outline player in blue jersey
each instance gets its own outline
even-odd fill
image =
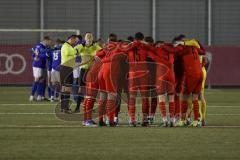
[[[51,77],[52,65],[52,61],[53,61],[51,57],[51,53],[53,52],[54,48],[49,47],[49,49],[47,53],[46,51],[47,61],[47,77],[48,93],[48,97],[49,99],[47,100],[53,101],[54,95],[53,89],[52,89],[53,87],[51,81]]]
[[[32,91],[29,100],[32,101],[34,100],[34,96],[37,91],[37,100],[40,101],[41,101],[43,96],[44,96],[44,71],[46,68],[46,62],[47,56],[46,58],[46,53],[49,52],[49,47],[51,43],[51,41],[49,37],[47,36],[43,38],[42,42],[41,42],[35,46],[32,50],[33,50],[32,59],[32,64],[34,80],[32,87]]]
[[[65,42],[58,39],[57,39],[54,47],[48,55],[49,59],[50,62],[51,60],[51,75],[50,73],[51,81],[51,99],[49,100],[54,101],[54,94],[56,98],[57,96],[58,98],[58,94],[60,91],[60,74],[59,69],[61,62],[61,50],[62,44]]]

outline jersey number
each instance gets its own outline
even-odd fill
[[[53,58],[54,60],[58,60],[58,52],[53,52]]]

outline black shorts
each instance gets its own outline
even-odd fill
[[[61,65],[60,68],[60,77],[61,85],[64,86],[70,86],[68,87],[72,86],[73,80],[73,68],[71,67],[69,67]]]
[[[88,71],[89,70],[85,69],[81,68],[80,72],[79,81],[79,85],[81,86],[85,86],[86,84],[86,75]]]

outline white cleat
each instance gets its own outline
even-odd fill
[[[34,99],[34,96],[31,95],[29,98],[29,100],[31,103]]]
[[[52,97],[48,99],[50,102],[54,102],[54,96],[50,96]]]
[[[42,97],[40,95],[36,97],[38,98],[35,100],[40,101],[42,100]]]
[[[114,123],[117,125],[115,126],[119,126],[119,121],[118,117],[114,117]]]

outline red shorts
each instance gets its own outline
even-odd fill
[[[141,94],[141,96],[147,97],[148,95],[149,97],[149,81],[150,75],[149,70],[147,64],[148,63],[143,62],[139,62],[137,63],[132,63],[129,65],[128,80],[128,86],[129,94],[136,95],[139,90]]]
[[[159,68],[158,70],[157,68],[156,77],[156,81],[157,93],[160,94],[166,94],[164,93],[170,94],[174,94],[175,92],[175,76],[173,70],[171,69],[166,70],[166,69]]]
[[[87,73],[86,78],[86,82],[85,80],[86,86],[86,94],[87,96],[91,96],[96,97],[99,89],[99,85],[97,76],[102,67],[100,63],[99,64],[95,64],[91,67]]]
[[[118,75],[119,71],[120,70],[113,69],[113,66],[112,68],[111,63],[104,63],[101,70],[100,71],[98,75],[98,79],[100,88],[101,91],[112,92],[117,93],[117,85],[119,77]]]
[[[184,87],[182,92],[184,93],[182,94],[187,94],[187,95],[192,93],[195,94],[199,94],[201,91],[202,82],[203,78],[201,77],[203,77],[202,72],[198,72],[200,73],[191,74],[183,76],[185,77],[184,80]]]

